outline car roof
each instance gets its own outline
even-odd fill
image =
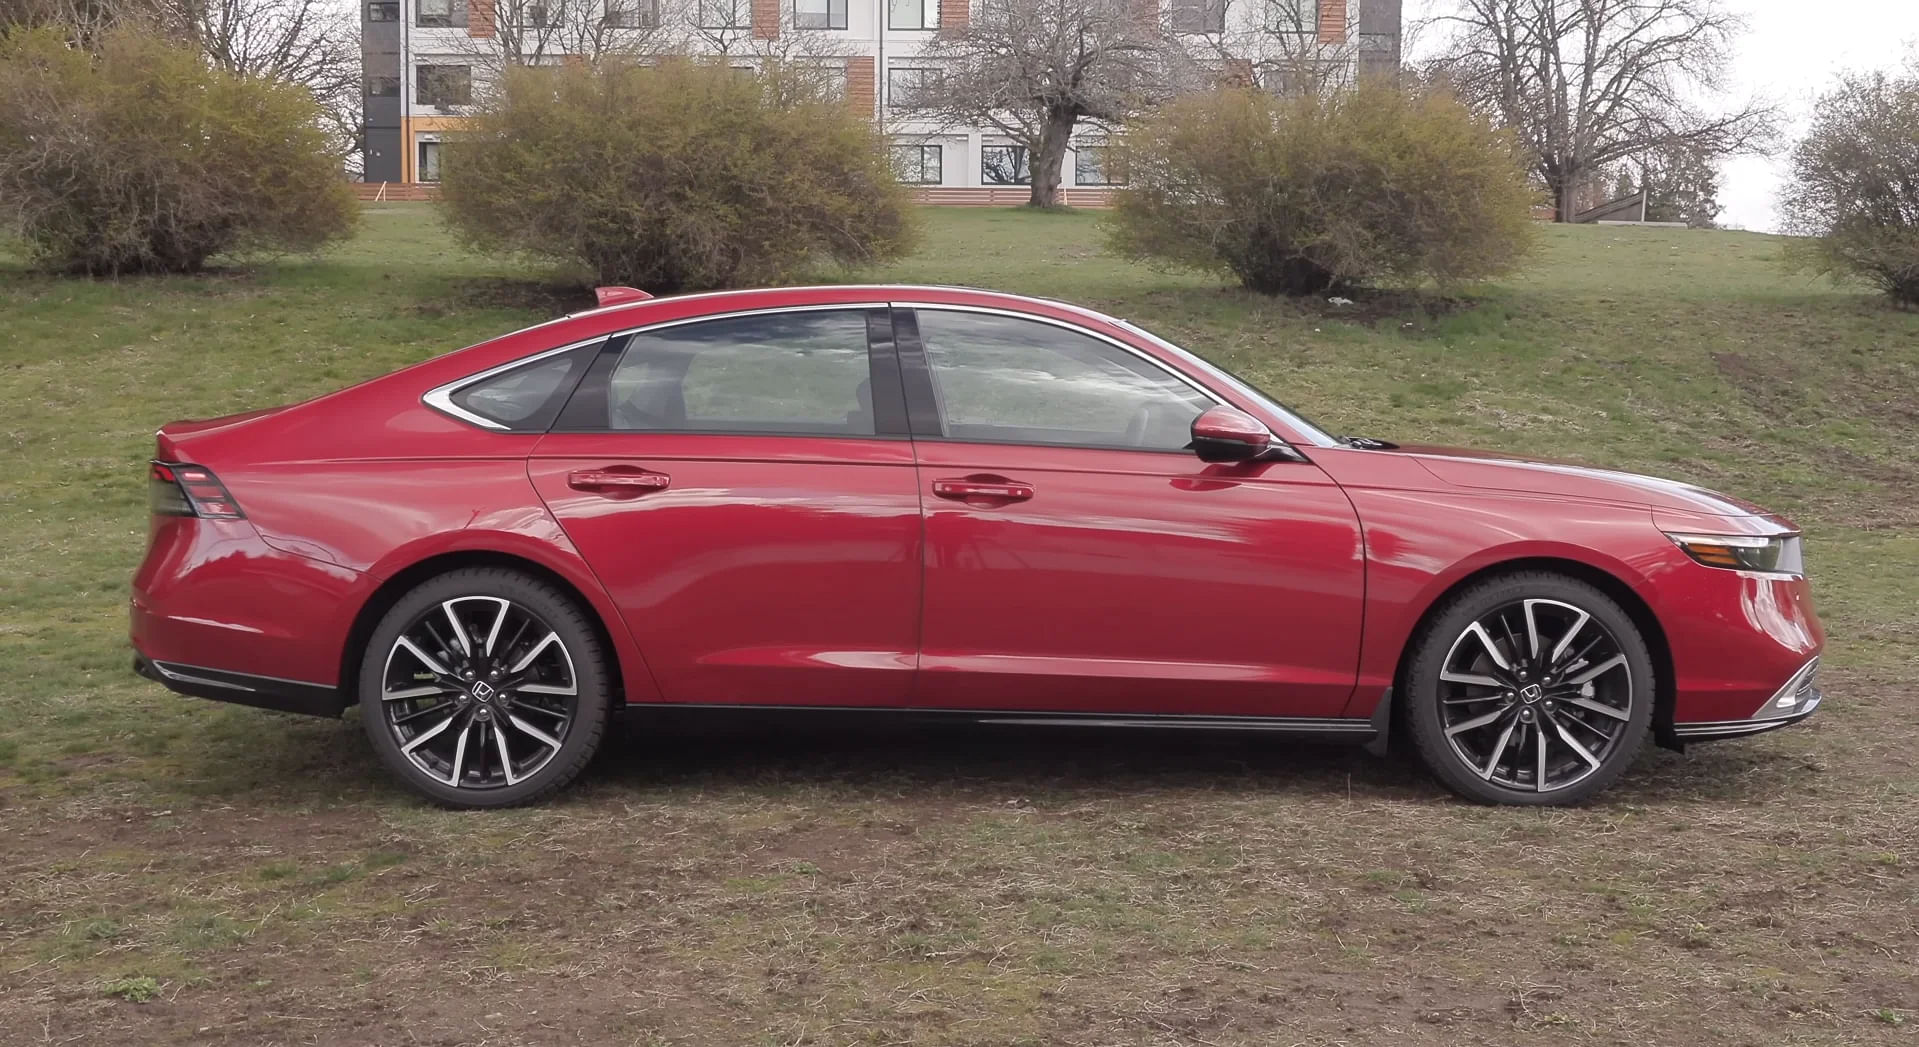
[[[1012,311],[1063,314],[1102,324],[1117,324],[1115,317],[1059,300],[956,285],[874,284],[838,284],[729,290],[664,296],[597,307],[569,314],[552,323],[590,318],[629,317],[644,324],[656,313],[663,319],[725,313],[742,309],[858,302],[892,302],[906,300],[938,304],[1004,308]]]

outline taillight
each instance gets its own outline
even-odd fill
[[[184,463],[152,462],[150,472],[150,510],[156,515],[191,516],[213,519],[242,519],[244,515],[225,487],[211,471],[201,466]]]

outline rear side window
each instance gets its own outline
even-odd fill
[[[595,343],[513,367],[459,388],[448,397],[450,404],[461,412],[512,430],[523,431],[543,431],[550,425],[586,367],[603,343]]]
[[[865,310],[836,309],[735,316],[672,326],[634,334],[600,390],[583,387],[560,427],[629,431],[871,436],[877,432],[871,387]]]

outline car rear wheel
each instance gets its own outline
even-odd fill
[[[458,807],[504,807],[541,800],[570,782],[585,766],[599,746],[608,718],[610,686],[600,641],[587,616],[569,596],[543,581],[507,569],[473,568],[453,571],[429,580],[400,599],[376,626],[363,656],[359,687],[362,721],[381,760],[411,788],[438,803]]]
[[[1575,579],[1542,571],[1506,575],[1471,587],[1450,599],[1421,633],[1405,678],[1407,726],[1424,762],[1442,782],[1464,797],[1484,803],[1548,805],[1577,803],[1608,787],[1630,766],[1649,733],[1656,689],[1648,646],[1628,614],[1601,590]]]

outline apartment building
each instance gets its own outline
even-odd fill
[[[710,54],[748,74],[773,57],[816,65],[844,103],[880,122],[891,140],[896,168],[928,201],[948,203],[1015,203],[1025,199],[1028,174],[1024,147],[992,128],[951,126],[928,117],[922,101],[941,90],[943,71],[920,54],[938,32],[965,27],[985,0],[547,0],[362,0],[366,144],[364,176],[381,196],[429,196],[440,171],[440,143],[462,126],[488,75],[504,61],[559,62],[615,44],[626,50]],[[1294,89],[1302,76],[1336,83],[1399,65],[1401,0],[1125,0],[1159,18],[1200,68],[1276,90]],[[1064,167],[1063,193],[1068,203],[1097,204],[1111,187],[1105,150],[1115,129],[1086,124],[1078,131]]]

